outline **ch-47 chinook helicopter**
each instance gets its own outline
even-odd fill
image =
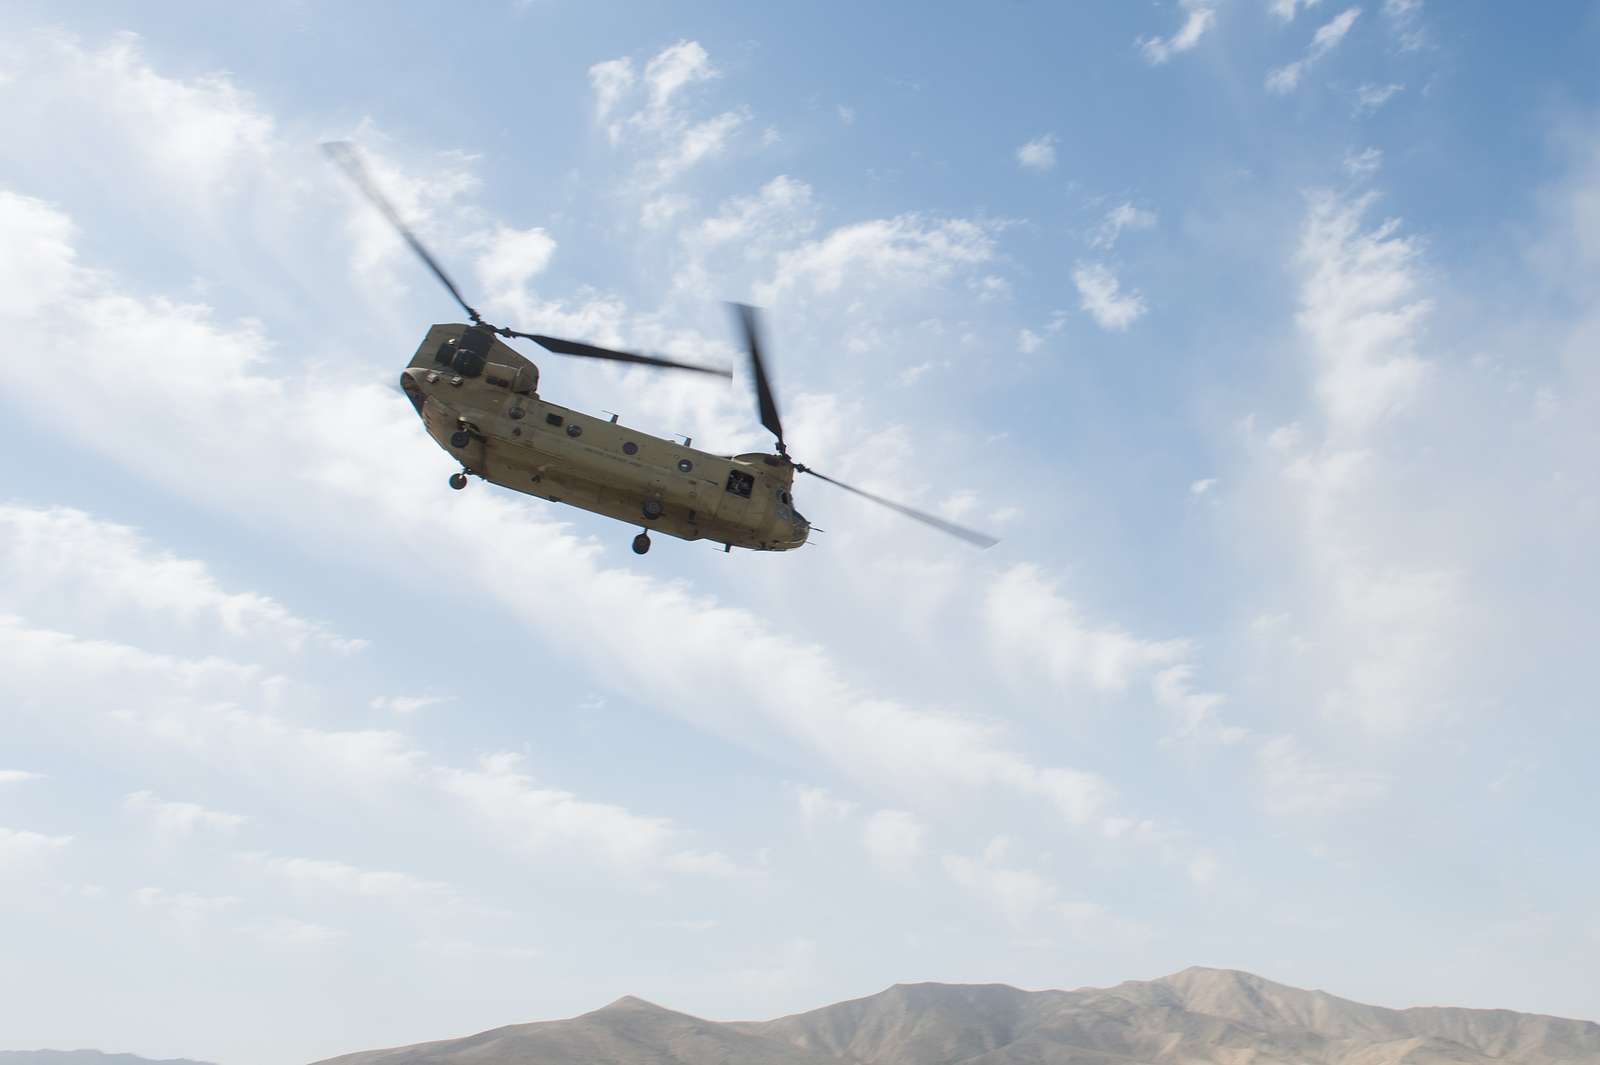
[[[485,322],[372,182],[353,146],[342,142],[323,146],[463,308],[471,324],[433,324],[401,377],[400,385],[421,418],[429,435],[463,467],[448,479],[452,489],[464,489],[472,475],[513,490],[588,510],[642,528],[632,541],[633,552],[643,555],[651,548],[650,531],[760,551],[787,551],[804,545],[812,528],[793,503],[794,475],[807,473],[984,549],[996,539],[840,482],[790,459],[762,352],[757,311],[745,305],[733,304],[744,335],[762,425],[776,436],[776,452],[720,456],[620,426],[616,417],[598,418],[545,401],[538,393],[539,372],[535,364],[498,338],[525,338],[554,353],[731,377],[731,371],[518,331]]]

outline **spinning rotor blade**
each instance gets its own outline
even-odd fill
[[[742,304],[729,304],[735,309],[744,332],[747,349],[750,355],[753,382],[757,395],[761,424],[776,436],[778,454],[787,454],[782,426],[775,399],[765,367],[761,351],[759,323],[759,313],[756,308]]]
[[[322,146],[333,162],[341,168],[364,195],[383,215],[468,314],[472,322],[479,323],[483,320],[476,310],[467,303],[454,283],[418,239],[404,223],[391,203],[378,191],[352,143],[342,142],[325,142]]]
[[[457,287],[421,242],[404,223],[391,203],[378,191],[353,145],[348,142],[327,142],[322,145],[329,156],[383,215],[467,313],[471,321],[507,338],[517,337],[528,339],[553,352],[570,355],[684,370],[731,378],[731,371],[681,362],[664,358],[611,350],[588,344],[521,332],[485,323],[478,312],[466,301]]]
[[[575,356],[686,370],[732,379],[733,374],[730,370],[681,362],[665,358],[609,349],[579,342],[497,328],[498,335],[528,339],[553,352]]]
[[[801,473],[809,474],[852,493],[889,508],[917,521],[963,540],[982,549],[986,549],[998,543],[998,539],[924,512],[903,505],[846,484],[799,464],[795,469]]]

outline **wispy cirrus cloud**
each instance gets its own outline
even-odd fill
[[[1112,268],[1103,263],[1081,263],[1074,269],[1073,280],[1080,297],[1080,305],[1102,329],[1113,332],[1125,331],[1147,312],[1148,308],[1143,295],[1137,291],[1125,291]]]
[[[681,40],[648,59],[641,74],[636,73],[631,57],[623,57],[594,64],[588,69],[597,116],[613,146],[632,145],[640,154],[638,177],[644,188],[653,190],[673,181],[705,160],[724,153],[732,136],[748,122],[748,112],[740,107],[701,118],[682,100],[688,88],[721,77],[703,46],[694,40]],[[630,112],[625,105],[632,99],[639,102]]]
[[[1286,94],[1296,89],[1307,71],[1334,50],[1345,38],[1361,13],[1361,8],[1353,7],[1345,10],[1319,28],[1301,59],[1274,69],[1268,74],[1265,82],[1267,90],[1279,94]]]
[[[211,809],[197,803],[161,799],[148,790],[142,790],[126,795],[123,802],[124,809],[144,820],[160,835],[171,838],[188,837],[204,832],[226,835],[235,833],[248,820],[244,816]]]
[[[1357,113],[1369,113],[1379,110],[1394,97],[1404,90],[1404,85],[1397,83],[1378,84],[1374,83],[1365,83],[1357,89]]]
[[[1105,251],[1114,247],[1124,232],[1148,231],[1156,227],[1158,219],[1155,211],[1138,207],[1129,200],[1110,208],[1090,239],[1091,246]]]
[[[1284,22],[1292,22],[1301,10],[1308,10],[1318,5],[1322,0],[1269,0],[1269,11]]]
[[[1136,42],[1147,62],[1153,65],[1165,65],[1173,56],[1192,50],[1215,24],[1217,7],[1214,0],[1179,0],[1179,8],[1184,14],[1184,20],[1180,28],[1168,37],[1139,38]]]
[[[1056,145],[1058,139],[1054,133],[1045,133],[1023,144],[1016,151],[1016,156],[1019,166],[1023,169],[1038,173],[1045,173],[1055,168],[1057,162]]]

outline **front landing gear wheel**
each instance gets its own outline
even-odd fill
[[[464,430],[459,430],[452,433],[450,441],[452,447],[458,449],[464,449],[470,445],[472,438],[470,433]]]
[[[632,543],[632,549],[636,554],[643,555],[650,551],[651,543],[647,532],[642,532],[633,538]]]
[[[659,518],[664,512],[664,506],[660,500],[650,499],[644,502],[642,506],[642,512],[646,518],[653,521]]]
[[[468,483],[468,476],[463,472],[451,475],[448,482],[451,488],[457,490],[464,489]]]

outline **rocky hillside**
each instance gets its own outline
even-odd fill
[[[576,1019],[509,1026],[462,1039],[346,1055],[326,1065],[700,1065],[1214,1065],[1550,1065],[1561,1063],[1600,1065],[1600,1024],[1504,1011],[1439,1008],[1385,1009],[1286,986],[1236,971],[1195,968],[1154,981],[1125,983],[1114,988],[1027,992],[1003,985],[898,985],[878,994],[767,1022],[709,1022],[629,997]]]

